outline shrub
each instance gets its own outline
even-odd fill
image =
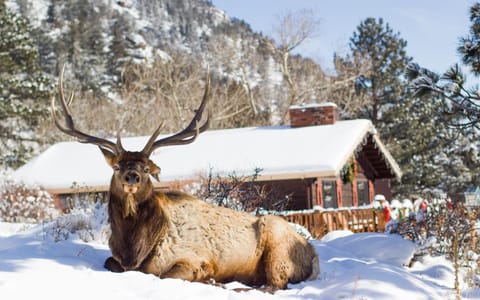
[[[45,190],[39,187],[31,187],[24,184],[15,183],[11,181],[5,181],[0,184],[0,221],[22,223],[39,223],[48,220],[52,220],[60,214],[59,210],[55,206],[55,202],[52,196]]]
[[[461,204],[450,210],[445,203],[441,201],[434,201],[426,210],[419,210],[400,220],[395,220],[389,223],[388,227],[388,231],[392,233],[397,233],[401,235],[405,238],[415,242],[419,245],[417,257],[427,254],[435,256],[444,255],[453,262],[456,275],[455,285],[457,290],[459,282],[458,273],[461,269],[466,271],[469,286],[476,285],[474,281],[480,270],[479,265],[479,242],[476,222],[480,215],[480,211],[477,209],[468,208]]]
[[[263,184],[257,180],[262,169],[255,169],[253,174],[249,176],[239,176],[234,172],[225,176],[218,174],[214,174],[211,168],[209,172],[206,176],[200,176],[200,180],[193,186],[189,187],[189,192],[202,199],[215,205],[226,207],[237,210],[251,212],[261,209],[281,211],[285,210],[292,195],[286,195],[276,187],[271,185]]]
[[[72,235],[76,234],[76,236],[85,242],[97,241],[106,244],[110,235],[110,227],[108,221],[108,213],[107,204],[100,201],[92,202],[85,201],[86,204],[81,207],[74,208],[67,214],[62,215],[53,222],[46,228],[46,232],[57,242],[69,239]]]

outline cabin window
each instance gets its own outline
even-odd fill
[[[324,208],[338,208],[336,182],[334,181],[329,181],[325,180],[323,181],[322,182],[322,186],[323,198]]]
[[[360,206],[370,205],[369,196],[369,186],[368,181],[362,181],[358,180],[357,183],[358,204]]]

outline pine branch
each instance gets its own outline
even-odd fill
[[[441,76],[427,69],[421,67],[416,63],[409,64],[405,73],[406,77],[410,80],[409,86],[415,96],[419,97],[430,96],[437,96],[448,100],[451,104],[445,112],[459,122],[452,122],[452,126],[463,128],[475,127],[479,126],[480,120],[480,95],[478,90],[471,88],[469,89],[465,87],[466,81],[465,76],[458,65],[455,65]]]

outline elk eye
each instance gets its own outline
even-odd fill
[[[118,164],[114,164],[113,166],[113,170],[115,171],[119,171],[120,170],[120,166]]]
[[[150,173],[150,169],[147,165],[145,168],[144,166],[144,172],[146,173]]]

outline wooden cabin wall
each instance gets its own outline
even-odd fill
[[[353,185],[356,184],[356,180],[355,179],[352,183],[348,182],[346,183],[342,183],[342,206],[345,207],[350,207],[354,206],[353,203]]]
[[[374,183],[375,194],[383,194],[387,200],[387,201],[391,201],[393,197],[393,195],[391,187],[391,180],[389,179],[376,179]]]

